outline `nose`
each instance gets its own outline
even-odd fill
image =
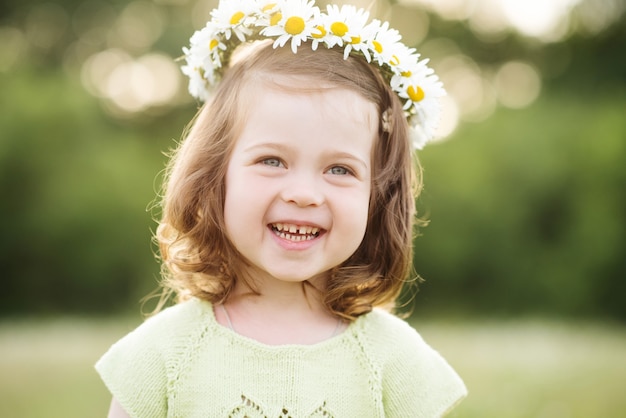
[[[322,176],[311,173],[299,171],[293,171],[286,177],[284,187],[282,188],[281,197],[284,202],[295,204],[300,207],[319,206],[324,203],[324,197],[322,180]]]

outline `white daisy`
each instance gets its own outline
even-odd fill
[[[368,62],[371,62],[370,48],[369,46],[375,37],[378,29],[378,26],[373,22],[362,27],[355,27],[353,36],[351,36],[351,40],[346,44],[344,52],[344,58],[346,60],[351,51],[357,51],[361,52]],[[353,29],[351,26],[351,32]]]
[[[400,97],[404,97],[408,99],[405,107],[412,116],[409,122],[418,123],[429,137],[432,137],[439,122],[441,111],[441,107],[440,98],[446,95],[441,82],[436,75],[432,74],[419,79],[412,77],[406,79],[405,90],[397,93]]]
[[[427,143],[429,142],[430,138],[426,133],[422,127],[417,123],[413,123],[409,120],[409,140],[414,149],[418,150],[422,150]]]
[[[221,33],[216,30],[214,23],[208,22],[205,28],[195,32],[190,39],[190,45],[191,49],[184,54],[188,55],[192,55],[197,59],[204,63],[207,60],[211,60],[217,67],[221,67],[220,51],[226,50],[226,46],[222,40]]]
[[[331,48],[337,45],[342,46],[346,43],[350,43],[353,39],[360,36],[360,32],[366,24],[369,17],[369,13],[363,9],[356,9],[356,7],[351,5],[344,5],[340,8],[336,5],[327,5],[327,11],[329,26],[329,35],[326,39],[327,46]]]
[[[428,138],[434,137],[435,132],[440,120],[442,107],[440,101],[432,98],[430,99],[425,99],[414,107],[412,115],[410,116],[409,121],[410,126],[415,126],[419,125],[423,131],[424,135]]]
[[[189,77],[188,90],[192,97],[202,101],[207,101],[209,98],[209,87],[207,84],[207,80],[203,77],[203,73],[199,66],[197,67],[189,65],[185,65],[181,67],[182,73]]]
[[[400,97],[407,99],[407,103],[404,109],[409,109],[413,103],[419,103],[426,98],[438,98],[445,95],[445,91],[437,76],[434,75],[434,71],[430,68],[426,66],[426,59],[417,65],[399,75],[392,77],[390,84]]]
[[[263,27],[276,25],[282,18],[281,10],[281,6],[284,2],[284,0],[256,0],[255,2],[256,12],[257,18],[254,24],[259,27]]]
[[[419,55],[415,53],[415,49],[407,47],[407,46],[399,42],[398,42],[391,45],[390,58],[386,62],[396,74],[400,74],[409,70],[410,70],[418,64]]]
[[[401,36],[397,30],[389,28],[389,23],[387,22],[382,23],[378,20],[374,20],[372,24],[376,29],[375,37],[369,41],[369,46],[373,56],[379,66],[390,62],[394,54],[396,47],[395,45],[399,43],[401,39]]]
[[[211,12],[212,19],[217,29],[223,32],[227,41],[231,38],[231,33],[234,33],[240,42],[245,42],[246,36],[251,34],[252,32],[248,27],[255,8],[255,2],[252,0],[221,0],[217,8]]]
[[[295,54],[302,41],[308,40],[315,28],[315,19],[319,14],[319,9],[314,6],[314,1],[300,0],[284,2],[281,7],[281,20],[275,25],[266,27],[261,30],[261,35],[273,37],[278,36],[274,43],[274,48],[279,46],[282,47],[291,39],[291,49]]]
[[[312,50],[316,51],[319,44],[323,44],[328,45],[328,41],[332,34],[330,31],[330,22],[329,17],[325,13],[321,13],[320,15],[316,17],[313,24],[314,28],[310,35],[312,44],[311,45]]]

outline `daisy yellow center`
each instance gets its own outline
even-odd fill
[[[279,12],[275,12],[277,13],[272,14],[270,18],[270,25],[273,26],[277,25],[280,20],[282,19],[282,14]]]
[[[407,93],[410,99],[414,102],[418,102],[424,99],[425,95],[425,94],[422,88],[418,86],[409,86],[407,89]]]
[[[411,77],[412,73],[411,71],[405,71],[400,74],[404,77]]]
[[[285,24],[285,30],[288,34],[293,35],[297,35],[303,32],[305,28],[305,23],[303,18],[296,16],[288,18]]]
[[[327,33],[326,29],[321,25],[319,25],[314,28],[320,32],[318,33],[312,33],[311,36],[316,39],[320,39],[324,37]]]
[[[211,51],[216,47],[218,46],[219,42],[215,39],[211,39],[209,46],[209,48]]]
[[[380,54],[383,50],[382,44],[379,42],[374,40],[372,43],[376,52]]]
[[[270,3],[266,5],[262,8],[262,11],[266,13],[273,9],[276,5],[276,3]]]
[[[336,22],[332,23],[330,28],[331,28],[332,33],[340,37],[342,37],[347,33],[349,28],[348,27],[345,23],[341,22]]]
[[[354,44],[359,44],[361,41],[361,37],[357,36],[358,37],[352,37],[351,39],[351,43]]]
[[[399,58],[395,55],[394,55],[390,58],[389,63],[390,65],[395,66],[399,64],[400,62]]]
[[[243,12],[239,11],[238,11],[231,16],[230,23],[231,25],[235,25],[239,23],[243,18],[245,15]]]

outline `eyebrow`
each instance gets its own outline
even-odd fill
[[[329,156],[336,157],[342,159],[347,159],[353,161],[357,163],[363,167],[363,169],[367,171],[369,169],[368,165],[365,161],[351,153],[339,151],[331,151],[329,152],[324,154],[324,155],[328,154]]]
[[[267,142],[262,142],[264,143],[259,143],[253,144],[242,150],[246,152],[254,151],[259,148],[266,148],[275,149],[279,151],[287,151],[288,147],[282,144]]]

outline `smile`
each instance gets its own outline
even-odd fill
[[[319,228],[310,226],[280,223],[275,223],[270,225],[271,230],[279,237],[293,242],[306,241],[311,240],[319,236],[320,232]]]

